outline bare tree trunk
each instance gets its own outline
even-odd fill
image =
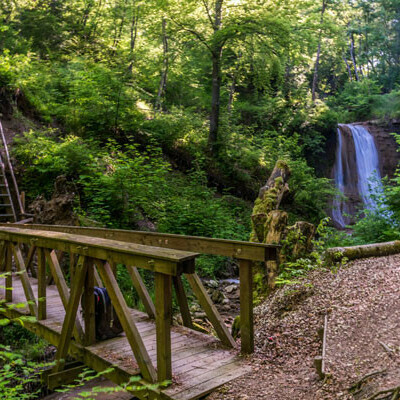
[[[347,71],[349,76],[349,80],[352,81],[352,74],[350,66],[346,57],[344,56],[343,55],[343,59],[346,65]]]
[[[237,76],[239,72],[239,62],[241,58],[242,55],[239,51],[236,64],[235,69],[232,75],[232,80],[229,93],[229,97],[227,109],[229,115],[231,115],[232,107],[236,90],[236,84]]]
[[[326,8],[326,0],[322,0],[322,5],[320,21],[320,26],[318,42],[318,46],[316,59],[314,69],[314,73],[312,87],[312,101],[314,102],[316,98],[316,94],[318,82],[318,75],[320,56],[321,52],[322,32],[322,27],[324,20],[324,15]]]
[[[167,23],[165,17],[163,17],[162,22],[162,30],[163,52],[163,70],[161,76],[156,102],[156,110],[162,110],[162,100],[165,95],[167,85],[167,81],[169,64],[168,41],[168,37],[166,31],[166,25]]]
[[[130,62],[128,67],[128,71],[132,74],[133,66],[133,55],[136,43],[137,33],[139,14],[139,6],[135,8],[135,0],[133,0],[133,4],[132,19],[130,30]]]
[[[354,35],[355,34],[351,33],[350,39],[350,53],[353,64],[355,76],[357,81],[360,81],[359,76],[357,68],[357,66],[355,54]]]
[[[211,103],[210,126],[208,141],[209,151],[214,154],[217,150],[218,132],[219,128],[220,110],[220,90],[222,78],[221,75],[221,63],[223,44],[218,43],[212,47],[212,96]],[[216,0],[215,5],[214,34],[215,36],[222,26],[222,12],[223,0]]]

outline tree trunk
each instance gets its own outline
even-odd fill
[[[208,146],[211,153],[212,154],[217,152],[218,132],[219,128],[220,110],[220,90],[222,78],[221,75],[221,62],[223,46],[221,43],[216,43],[212,49],[212,89],[211,104],[210,125],[208,141]],[[213,28],[215,37],[222,26],[222,10],[223,0],[216,0],[215,5],[215,15]]]
[[[163,52],[163,70],[161,74],[161,77],[156,102],[156,110],[161,110],[162,108],[163,98],[165,95],[167,84],[168,71],[169,65],[168,42],[168,37],[166,31],[166,21],[165,16],[162,20],[162,30]]]
[[[321,51],[322,33],[322,27],[324,20],[324,15],[326,8],[326,0],[323,0],[322,3],[321,15],[320,22],[320,26],[318,42],[317,56],[314,68],[314,73],[312,87],[312,101],[314,102],[316,98],[316,94],[318,82],[318,77],[319,63]]]
[[[349,77],[349,80],[352,81],[352,74],[350,66],[346,57],[344,55],[343,58],[344,62],[345,62]]]
[[[132,73],[133,67],[133,55],[136,43],[137,33],[138,22],[139,12],[139,6],[135,8],[135,1],[137,0],[133,0],[133,4],[132,19],[130,30],[130,62],[128,68],[129,72]]]
[[[372,257],[377,257],[391,255],[400,253],[400,241],[393,241],[393,242],[370,244],[357,246],[347,247],[339,247],[327,249],[325,253],[325,259],[328,264],[331,265],[337,262],[341,262],[345,258],[351,260]]]
[[[351,57],[353,64],[355,76],[357,81],[360,81],[358,72],[355,54],[354,35],[352,32],[350,38],[351,38],[350,45],[350,51]]]

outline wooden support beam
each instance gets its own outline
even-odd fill
[[[187,297],[184,288],[181,276],[176,276],[178,277],[173,277],[173,282],[176,296],[180,311],[182,317],[183,325],[189,328],[193,329],[193,324],[188,303]]]
[[[85,333],[85,338],[84,342],[86,346],[92,345],[96,342],[95,319],[95,312],[94,289],[94,285],[95,281],[94,274],[94,269],[95,267],[92,260],[88,260],[87,272],[84,287],[84,302],[83,307],[84,311]]]
[[[67,285],[65,279],[54,250],[52,251],[45,249],[45,255],[49,265],[52,277],[53,277],[61,298],[63,305],[66,311],[69,300],[69,290]],[[74,336],[78,343],[83,343],[83,330],[81,325],[78,319],[76,319],[75,324],[74,332]]]
[[[44,249],[40,248],[37,250],[38,264],[38,320],[42,320],[46,319],[47,315],[47,308],[46,289],[47,285],[46,284],[46,262],[45,258]]]
[[[156,313],[155,312],[155,308],[153,302],[137,268],[132,266],[126,266],[127,270],[131,277],[134,286],[144,306],[146,311],[150,318],[155,318]]]
[[[54,371],[55,373],[63,370],[65,362],[65,358],[68,352],[69,346],[77,315],[78,308],[87,272],[87,258],[84,256],[80,256],[77,266],[77,270],[75,275],[74,284],[71,290],[71,294],[67,306],[58,347],[55,358],[55,364]]]
[[[12,281],[12,252],[11,245],[13,245],[9,242],[6,246],[6,256],[5,254],[6,260],[5,259],[6,267],[5,265],[6,275],[5,284],[6,290],[5,296],[7,302],[12,302],[12,288],[13,290]]]
[[[254,332],[253,309],[253,277],[252,262],[249,260],[239,260],[240,286],[240,321],[241,343],[241,352],[245,354],[249,354],[254,352]]]
[[[29,279],[22,253],[20,248],[11,244],[11,248],[14,255],[14,259],[17,269],[19,273],[24,292],[28,305],[31,315],[36,317],[38,316],[38,312],[36,300]]]
[[[99,274],[97,268],[97,264],[94,264],[94,271],[95,285],[98,287],[102,288],[104,287]]]
[[[171,345],[171,329],[172,307],[172,287],[171,276],[159,273],[155,273],[156,314],[156,332],[157,354],[157,365],[158,381],[161,382],[172,379],[172,368]]]
[[[141,373],[146,380],[150,382],[156,382],[157,379],[157,375],[148,353],[132,316],[130,313],[113,273],[110,265],[106,262],[102,268],[99,268],[99,273],[104,283],[111,300],[128,340],[140,369]]]
[[[27,271],[31,270],[32,277],[37,277],[36,275],[36,271],[34,270],[33,263],[33,258],[36,251],[36,247],[35,245],[31,245],[29,248],[28,254],[26,260],[26,267]]]
[[[198,275],[195,273],[193,274],[185,274],[186,278],[191,286],[193,291],[199,302],[213,326],[218,336],[224,345],[231,347],[235,347],[236,343],[225,324],[203,285]]]
[[[87,367],[84,365],[75,365],[79,363],[75,363],[74,362],[75,366],[68,367],[68,365],[65,366],[65,370],[55,373],[52,369],[45,377],[45,381],[49,390],[53,390],[58,387],[67,385],[72,383],[77,380],[79,376]]]

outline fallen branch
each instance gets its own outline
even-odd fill
[[[376,371],[369,373],[365,375],[355,383],[347,390],[351,391],[358,390],[364,382],[368,379],[377,375],[383,374],[386,373],[387,369],[383,369],[383,370]]]
[[[375,257],[391,255],[400,253],[400,241],[392,241],[394,242],[380,243],[372,244],[348,247],[339,247],[327,249],[325,252],[325,259],[329,265],[339,262],[346,258],[349,260],[371,257]]]
[[[387,395],[393,395],[390,399],[395,400],[399,399],[400,387],[400,386],[396,386],[396,387],[391,388],[377,392],[371,396],[366,399],[367,400],[378,400],[378,396],[386,395],[385,397],[380,397],[381,400],[387,398]]]

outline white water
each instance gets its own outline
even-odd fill
[[[372,210],[377,210],[377,205],[376,196],[383,192],[383,191],[379,169],[379,159],[378,154],[373,137],[368,131],[368,130],[361,126],[350,126],[355,146],[358,177],[359,177],[358,186],[359,193],[366,208]]]
[[[364,127],[356,125],[347,125],[351,132],[355,147],[358,182],[358,191],[365,208],[371,210],[376,210],[378,206],[377,201],[377,197],[383,193],[383,189],[379,169],[379,159],[378,154],[373,137]],[[343,155],[343,139],[341,130],[339,128],[338,133],[336,155],[336,159],[334,169],[334,179],[336,187],[343,193],[345,188],[344,178],[345,174],[343,167],[348,167],[348,163],[343,162],[347,154]],[[333,201],[332,218],[342,228],[346,227],[345,216],[348,212],[348,207],[345,200],[339,196]]]

